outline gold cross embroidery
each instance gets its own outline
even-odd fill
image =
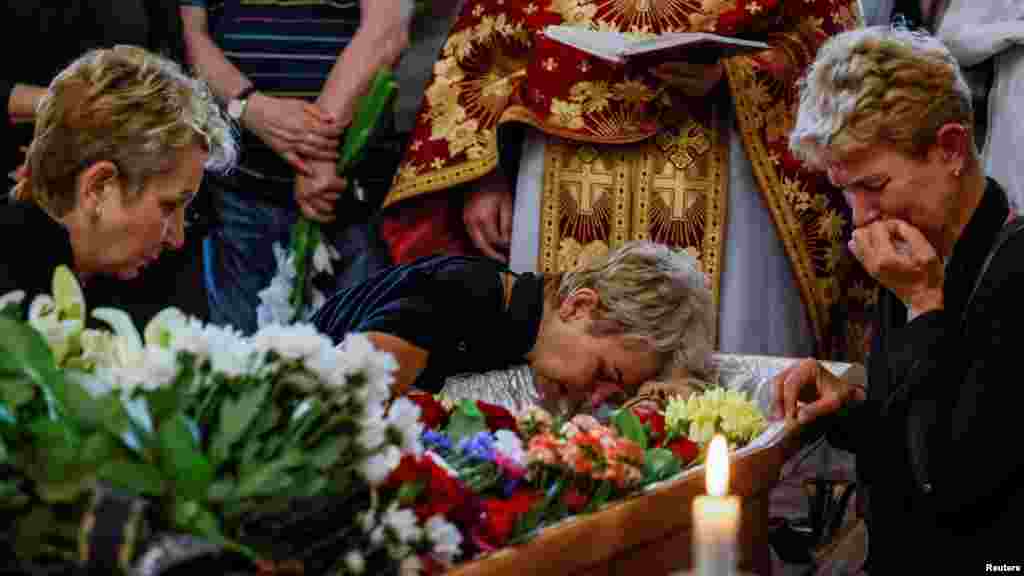
[[[702,201],[710,189],[711,181],[706,178],[699,178],[687,175],[686,171],[678,168],[673,164],[667,163],[661,173],[654,175],[652,183],[653,192],[661,196],[666,205],[670,208],[669,214],[671,221],[681,221],[686,218],[688,210],[695,204]]]
[[[572,157],[564,171],[563,186],[577,201],[580,214],[585,215],[591,215],[595,204],[600,197],[605,194],[612,194],[615,183],[615,175],[613,170],[607,170],[592,147],[583,146]]]
[[[686,170],[696,162],[699,157],[707,153],[711,147],[711,142],[707,130],[700,124],[689,117],[676,134],[669,132],[664,132],[658,136],[657,141],[659,147],[677,169]]]

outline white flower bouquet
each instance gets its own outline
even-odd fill
[[[117,568],[130,574],[143,551],[146,529],[191,535],[265,566],[299,561],[308,573],[388,573],[416,563],[437,551],[450,558],[453,544],[447,522],[441,516],[422,523],[395,501],[380,496],[377,489],[405,455],[421,454],[419,407],[404,398],[389,404],[395,361],[390,355],[377,351],[365,337],[351,334],[339,347],[307,325],[269,326],[250,337],[188,318],[172,308],[161,313],[139,334],[123,311],[99,309],[90,316],[111,325],[112,331],[86,328],[86,305],[72,273],[64,268],[56,270],[54,296],[39,296],[32,302],[25,322],[17,293],[0,301],[0,489],[0,544],[25,561],[54,557],[69,562],[83,562],[107,513],[95,496],[102,486],[140,497],[147,511],[117,552]],[[315,528],[315,539],[294,527]]]
[[[699,445],[704,453],[713,436],[720,433],[727,439],[731,450],[744,446],[764,431],[767,426],[767,421],[756,404],[746,397],[742,391],[717,387],[700,393],[695,393],[684,399],[678,397],[670,400],[665,411],[665,420],[667,432],[672,436],[685,437]]]

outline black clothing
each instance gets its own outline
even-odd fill
[[[130,44],[144,47],[179,62],[184,62],[184,47],[181,19],[178,13],[178,3],[174,0],[110,0],[103,2],[74,0],[57,2],[41,2],[37,0],[8,0],[0,16],[5,37],[10,39],[9,48],[12,52],[5,59],[4,73],[0,79],[0,97],[7,106],[13,86],[18,83],[45,87],[66,66],[90,49],[110,47],[116,44]],[[33,124],[25,123],[12,126],[8,120],[4,125],[3,163],[5,175],[24,160],[18,148],[31,142]],[[28,51],[31,57],[18,57]]]
[[[1024,452],[1017,446],[1014,425],[1024,404],[1024,394],[1014,375],[1019,372],[1019,334],[1024,324],[1024,232],[1010,237],[992,259],[968,306],[968,300],[982,267],[1010,213],[1004,190],[990,180],[983,198],[955,246],[946,270],[943,310],[928,312],[907,323],[907,308],[891,293],[883,290],[878,303],[879,327],[868,363],[867,401],[839,418],[830,439],[834,444],[856,451],[858,476],[868,495],[870,573],[890,574],[907,565],[928,574],[927,564],[941,569],[940,573],[982,573],[986,563],[1022,562],[1024,551],[1019,542],[1019,519],[1024,513]]]
[[[126,311],[140,329],[158,312],[168,306],[176,306],[185,313],[205,320],[208,314],[205,291],[202,286],[199,236],[187,236],[186,247],[180,251],[165,251],[159,260],[143,270],[137,278],[130,280],[101,277],[93,278],[83,289],[88,311],[100,307],[113,307]],[[39,294],[52,294],[52,281],[54,269],[61,264],[73,269],[73,254],[69,236],[64,227],[32,202],[0,203],[0,246],[5,247],[0,254],[0,296],[16,289],[26,292],[25,307]]]
[[[502,274],[509,271],[505,265],[487,258],[455,256],[430,256],[407,264],[384,269],[361,284],[340,292],[329,298],[312,320],[317,329],[339,343],[349,332],[380,332],[395,336],[429,352],[427,366],[415,383],[416,388],[438,391],[446,377],[463,373],[476,373],[505,368],[525,362],[525,357],[535,343],[543,310],[543,282],[541,277],[527,273],[518,276],[513,286],[509,306],[505,307]]]
[[[64,227],[57,222],[36,205],[31,203],[14,202],[0,206],[0,246],[4,246],[0,260],[0,295],[19,289],[26,293],[26,306],[37,294],[52,294],[52,281],[54,269],[61,264],[73,269],[73,257],[72,248],[68,234]]]

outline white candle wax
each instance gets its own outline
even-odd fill
[[[739,522],[740,504],[739,498],[735,496],[699,496],[693,502],[694,525],[693,548],[693,557],[695,569],[695,576],[735,576],[737,565],[737,538]]]
[[[693,558],[695,576],[735,576],[737,565],[737,541],[740,513],[740,501],[737,496],[727,496],[729,471],[728,448],[724,437],[716,436],[709,447],[706,469],[707,490],[709,495],[695,498],[693,505]]]

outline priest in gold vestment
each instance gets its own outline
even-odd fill
[[[728,352],[788,355],[838,355],[834,317],[851,318],[868,298],[867,284],[846,282],[842,273],[849,219],[840,194],[821,176],[810,174],[788,153],[787,141],[798,92],[796,82],[826,37],[859,24],[856,0],[466,0],[433,71],[404,159],[387,198],[382,232],[397,263],[436,252],[483,253],[510,259],[513,271],[552,272],[574,267],[631,239],[653,239],[695,254],[709,276],[719,311],[719,349]],[[704,31],[764,40],[772,49],[725,59],[715,64],[617,65],[546,38],[542,29],[558,23],[646,36],[671,31]],[[513,125],[526,125],[523,141],[510,144],[520,159],[509,167],[498,136]],[[860,350],[861,334],[848,334]]]

